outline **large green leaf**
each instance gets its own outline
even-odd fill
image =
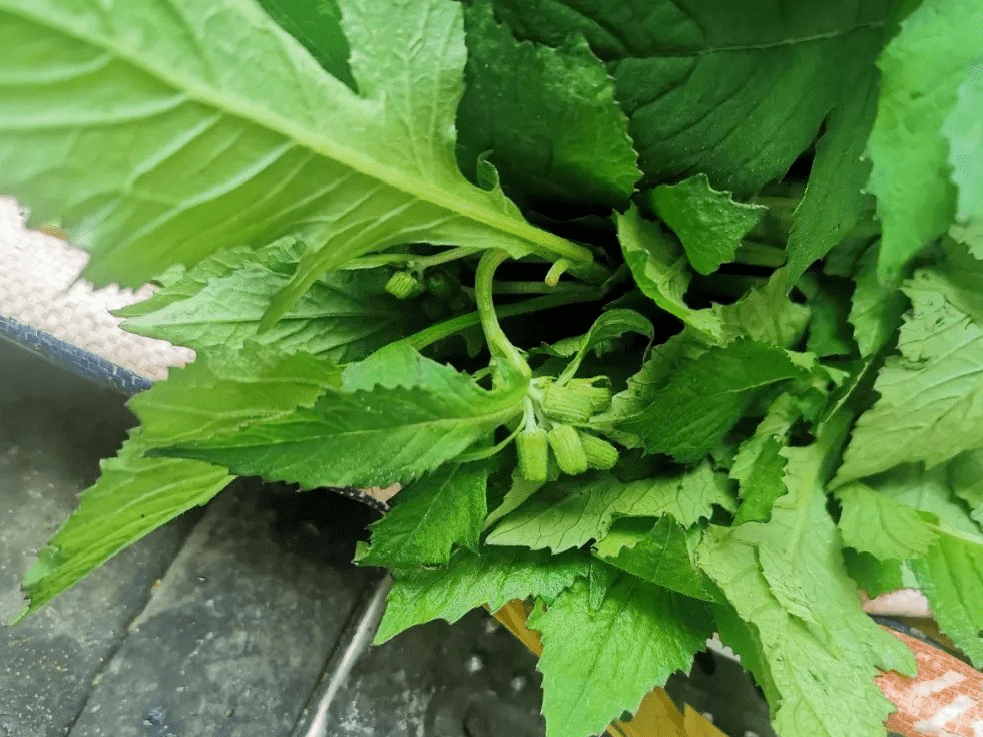
[[[726,477],[713,471],[705,462],[693,469],[637,481],[623,482],[609,474],[572,478],[549,484],[518,509],[508,515],[493,529],[486,542],[493,545],[522,545],[534,548],[549,547],[555,552],[582,545],[590,540],[603,538],[616,517],[658,517],[669,515],[686,528],[711,515],[714,504],[727,509],[733,509],[733,499],[729,492]]]
[[[886,47],[879,61],[883,76],[876,120],[869,142],[869,154],[874,164],[868,189],[877,196],[877,207],[884,231],[878,268],[882,276],[895,277],[901,268],[920,248],[947,231],[957,211],[957,191],[950,178],[949,145],[942,128],[957,102],[957,89],[973,72],[973,64],[983,57],[983,6],[976,0],[926,0],[903,21],[900,32]],[[978,108],[967,113],[979,124],[980,112]],[[959,166],[958,176],[964,177],[972,166]],[[978,200],[970,209],[979,212]]]
[[[478,157],[490,151],[489,159],[502,173],[502,186],[520,202],[548,207],[560,203],[592,207],[623,207],[641,174],[627,129],[628,120],[615,101],[613,80],[582,38],[573,39],[559,50],[544,45],[516,41],[509,29],[495,22],[488,0],[476,0],[465,5],[465,25],[468,56],[465,92],[457,112],[459,155],[465,172],[473,170]]]
[[[115,458],[102,461],[99,480],[82,493],[75,511],[38,554],[38,560],[25,576],[22,585],[30,604],[19,618],[37,609],[84,578],[120,551],[187,510],[204,504],[234,479],[224,468],[206,463],[182,459],[143,457],[149,444],[137,431],[124,445]]]
[[[884,719],[893,708],[873,682],[879,668],[913,674],[915,667],[913,655],[897,640],[878,628],[863,612],[853,582],[843,568],[840,541],[835,524],[826,510],[826,496],[822,484],[823,453],[815,446],[784,450],[788,463],[785,481],[789,493],[776,499],[769,523],[752,522],[731,528],[715,527],[698,550],[698,563],[722,591],[744,623],[717,616],[723,637],[747,662],[768,693],[773,709],[773,723],[777,734],[831,737],[884,737]]]
[[[475,462],[468,464],[448,464],[401,490],[387,514],[372,525],[372,545],[356,559],[360,564],[393,568],[409,568],[419,566],[448,564],[453,546],[462,545],[474,552],[478,551],[478,541],[486,511],[486,493],[489,469],[486,464]]]
[[[329,358],[340,363],[361,359],[373,351],[411,332],[415,311],[402,309],[399,301],[384,291],[388,275],[385,270],[329,272],[313,284],[309,291],[269,330],[260,330],[262,318],[276,294],[285,287],[303,251],[303,244],[292,239],[285,239],[255,253],[243,248],[217,252],[186,272],[181,279],[159,290],[146,301],[119,310],[114,314],[127,318],[123,326],[130,332],[169,341],[201,351],[240,349],[247,340],[275,346],[280,352],[304,351]]]
[[[679,239],[693,268],[701,274],[709,274],[717,270],[721,264],[731,262],[744,237],[752,230],[761,218],[766,207],[735,202],[727,192],[719,192],[711,188],[705,174],[698,174],[675,185],[659,185],[648,194],[648,202],[655,214],[672,229]]]
[[[591,607],[587,582],[578,581],[547,607],[539,605],[529,617],[528,626],[541,633],[544,649],[536,668],[543,674],[543,712],[547,724],[546,737],[576,737],[603,732],[606,725],[625,710],[635,711],[643,698],[654,686],[661,686],[674,671],[689,669],[694,653],[703,649],[713,628],[705,605],[625,575],[611,587],[599,607]]]
[[[841,81],[840,95],[837,105],[826,120],[824,133],[816,145],[815,155],[805,195],[795,212],[788,242],[788,265],[784,275],[786,287],[791,288],[811,263],[821,258],[837,245],[858,222],[868,206],[871,198],[865,191],[872,164],[864,154],[877,109],[879,75],[873,63],[882,45],[877,34],[870,33],[863,36],[853,50],[855,57],[847,78]]]
[[[645,404],[619,422],[619,427],[640,437],[643,447],[650,453],[665,453],[683,462],[699,460],[718,443],[763,389],[779,382],[804,375],[803,370],[794,365],[786,352],[773,346],[741,338],[721,348],[711,348],[697,358],[679,365],[665,384],[650,394]]]
[[[500,190],[486,191],[472,186],[456,168],[453,131],[466,54],[460,6],[443,0],[407,3],[341,2],[344,30],[352,48],[351,65],[360,96],[325,70],[252,1],[133,0],[107,12],[96,0],[5,0],[0,3],[0,35],[4,47],[0,75],[0,189],[23,198],[39,221],[59,216],[75,242],[93,253],[84,275],[96,283],[138,285],[176,263],[193,264],[219,248],[239,244],[261,245],[286,232],[301,232],[311,248],[270,315],[279,317],[323,272],[365,252],[414,241],[505,248],[514,253],[568,254],[576,260],[590,260],[587,251],[528,225]]]
[[[958,89],[956,103],[946,119],[942,130],[949,144],[949,163],[952,169],[952,178],[958,189],[957,216],[961,221],[975,224],[978,228],[983,222],[983,63],[977,63],[968,72],[965,80]],[[974,249],[974,256],[983,257],[983,246]]]
[[[394,344],[360,363],[346,366],[341,388],[324,391],[313,407],[302,407],[289,415],[256,422],[229,432],[199,434],[169,445],[166,453],[220,463],[240,474],[294,482],[310,488],[334,485],[371,485],[409,482],[449,461],[502,424],[522,413],[527,383],[517,380],[490,391],[479,386],[470,376],[425,358],[403,344]]]
[[[913,311],[901,329],[899,343],[900,357],[889,358],[874,386],[881,398],[858,421],[837,478],[843,482],[883,471],[897,464],[924,461],[931,465],[939,464],[968,449],[983,447],[983,409],[980,404],[980,377],[983,372],[983,327],[950,303],[940,291],[941,275],[926,275],[927,279],[911,282],[904,290],[912,301]]]
[[[627,114],[647,186],[703,172],[714,186],[744,196],[783,176],[794,160],[810,145],[830,111],[843,103],[842,87],[868,66],[883,40],[883,26],[892,4],[884,0],[794,3],[778,7],[768,0],[734,3],[727,0],[628,0],[495,0],[499,14],[520,36],[559,46],[572,34],[583,33],[594,52],[606,62],[615,80],[617,97]]]
[[[436,619],[443,619],[453,623],[476,607],[487,605],[491,611],[496,611],[510,601],[535,596],[551,600],[578,578],[587,576],[591,561],[586,555],[573,551],[554,556],[545,551],[492,547],[482,549],[479,556],[464,550],[456,551],[447,567],[431,569],[397,570],[394,574],[394,583],[387,600],[387,607],[374,640],[375,644],[380,644],[412,626]]]

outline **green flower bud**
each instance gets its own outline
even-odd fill
[[[604,440],[588,433],[580,432],[579,436],[590,468],[605,470],[611,469],[617,462],[619,458],[619,453],[615,446]]]
[[[398,271],[391,276],[385,286],[385,291],[392,295],[398,299],[406,299],[420,294],[423,290],[421,283],[414,275],[407,271]]]
[[[612,394],[609,388],[600,386],[593,386],[591,379],[572,379],[568,382],[567,387],[583,392],[590,397],[592,406],[593,414],[604,411],[611,406]]]
[[[553,452],[560,470],[569,475],[575,475],[585,472],[588,468],[588,463],[586,453],[577,430],[569,425],[559,425],[550,430],[547,437],[550,447]]]
[[[587,422],[594,412],[590,388],[563,386],[555,384],[548,384],[543,391],[542,408],[546,415],[560,422],[571,423],[582,423]]]
[[[528,481],[546,481],[547,477],[549,457],[549,450],[547,432],[541,428],[530,430],[523,430],[517,435],[515,443],[518,455],[520,477]]]

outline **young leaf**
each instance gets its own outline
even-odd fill
[[[448,462],[495,429],[522,412],[527,383],[518,380],[489,391],[479,386],[470,376],[425,358],[404,344],[394,344],[362,362],[345,367],[342,388],[327,390],[312,408],[303,407],[289,415],[253,423],[232,432],[200,434],[170,445],[166,450],[169,455],[217,461],[243,475],[261,475],[265,478],[295,482],[307,487],[406,483]]]
[[[723,333],[719,318],[711,310],[695,310],[686,305],[684,297],[690,278],[685,254],[681,253],[657,223],[642,219],[633,206],[623,215],[617,215],[618,235],[624,257],[640,290],[662,309],[682,320],[709,343],[719,342]]]
[[[733,502],[725,477],[705,463],[693,469],[674,474],[625,483],[608,473],[568,479],[549,484],[522,506],[504,518],[492,531],[485,541],[492,545],[522,545],[534,548],[548,547],[557,552],[582,545],[590,540],[603,538],[616,517],[659,517],[668,514],[685,528],[711,515],[713,504],[732,510]]]
[[[636,166],[637,157],[627,133],[627,119],[614,99],[614,85],[600,60],[592,53],[582,38],[570,38],[561,49],[516,40],[509,29],[495,22],[489,1],[479,0],[463,7],[469,61],[465,69],[465,91],[458,110],[458,153],[464,172],[472,171],[479,156],[490,151],[489,159],[502,173],[502,186],[522,202],[547,205],[561,203],[585,206],[624,207],[641,173]]]
[[[413,313],[399,308],[398,301],[384,291],[387,273],[381,270],[328,272],[268,331],[260,331],[261,319],[275,295],[285,287],[302,254],[302,244],[288,245],[281,243],[256,252],[256,257],[232,261],[225,250],[206,258],[174,284],[161,289],[145,301],[115,312],[126,319],[124,326],[129,332],[162,339],[200,351],[240,349],[247,340],[273,346],[284,352],[306,351],[341,363],[357,360],[412,331]]]
[[[839,483],[880,472],[899,464],[921,461],[933,465],[946,461],[964,450],[983,446],[983,410],[977,397],[980,392],[979,377],[983,369],[983,328],[951,304],[930,284],[924,288],[916,281],[904,290],[912,301],[913,312],[901,329],[899,347],[902,357],[889,358],[874,387],[881,397],[858,421],[837,477]]]
[[[842,506],[842,513],[839,524],[844,543],[859,551],[868,552],[881,560],[894,559],[902,561],[923,556],[934,542],[936,535],[927,522],[916,511],[861,483],[852,483],[837,490],[836,495]]]
[[[466,55],[460,6],[441,0],[399,4],[342,2],[343,27],[352,48],[351,66],[360,95],[326,72],[254,3],[238,0],[207,3],[140,0],[118,8],[108,18],[98,2],[5,0],[7,45],[0,66],[5,91],[0,97],[0,188],[24,199],[39,222],[58,216],[76,243],[92,250],[85,276],[99,285],[113,282],[136,287],[175,263],[193,264],[226,245],[263,244],[286,232],[302,232],[311,248],[270,314],[279,317],[322,273],[360,254],[409,241],[505,248],[516,255],[534,252],[589,261],[587,251],[529,225],[501,192],[474,188],[456,168],[452,133]],[[415,43],[417,38],[443,39],[442,43]]]
[[[189,509],[206,503],[234,479],[224,468],[202,462],[181,459],[144,457],[143,453],[150,446],[138,430],[126,441],[116,457],[102,461],[100,478],[80,495],[79,506],[39,553],[37,561],[24,577],[22,587],[29,599],[29,605],[19,618],[34,611],[84,578],[123,549]]]
[[[537,667],[543,675],[543,711],[547,725],[547,737],[579,737],[602,732],[611,719],[626,710],[635,710],[645,695],[655,686],[662,685],[673,672],[690,668],[694,653],[703,649],[713,628],[705,605],[651,585],[630,576],[623,576],[608,592],[599,609],[590,608],[588,583],[579,581],[562,593],[548,606],[538,605],[528,619],[528,626],[541,634],[544,650]]]
[[[817,446],[784,450],[789,463],[786,475],[787,494],[776,500],[769,523],[754,522],[730,528],[714,527],[698,549],[698,564],[722,591],[743,622],[748,636],[731,643],[749,662],[775,709],[772,722],[777,733],[829,737],[882,736],[884,719],[893,708],[873,682],[879,668],[913,674],[915,666],[912,654],[898,641],[880,629],[863,613],[854,583],[844,571],[836,526],[825,509],[826,499],[820,476],[823,457]]]
[[[983,6],[973,0],[931,0],[916,7],[901,24],[901,30],[885,49],[879,61],[882,77],[877,116],[868,146],[873,168],[868,189],[877,197],[877,206],[883,229],[879,266],[880,276],[894,278],[914,253],[949,229],[957,210],[957,193],[949,174],[949,146],[942,128],[957,102],[957,89],[972,73],[974,64],[983,54],[983,36],[976,30],[983,25]],[[980,120],[977,108],[974,120]]]
[[[769,520],[775,500],[785,494],[784,476],[786,460],[781,454],[783,443],[776,435],[756,435],[742,445],[730,472],[731,477],[739,480],[741,500],[733,524],[738,525],[753,521],[764,522]]]
[[[709,274],[717,270],[721,264],[731,262],[744,237],[752,230],[761,218],[766,208],[760,205],[752,205],[735,202],[728,193],[712,190],[705,174],[697,174],[675,185],[659,185],[648,194],[647,201],[654,212],[677,235],[693,268],[701,274]]]
[[[694,565],[695,549],[701,531],[695,527],[687,531],[669,517],[662,517],[653,525],[650,520],[629,518],[615,524],[604,538],[598,541],[594,547],[595,554],[607,563],[645,581],[693,598],[711,602],[717,599],[716,589],[706,576]]]
[[[576,579],[587,575],[591,559],[575,550],[553,556],[546,552],[525,549],[485,547],[478,556],[460,549],[452,556],[448,567],[433,569],[397,570],[394,574],[394,584],[388,596],[386,610],[374,640],[374,644],[380,644],[415,625],[438,619],[454,622],[476,607],[487,605],[491,611],[496,611],[510,601],[535,596],[551,600],[573,584]]]
[[[621,420],[618,427],[638,436],[647,452],[668,454],[682,462],[698,461],[717,444],[764,388],[782,381],[805,376],[804,370],[794,365],[785,351],[775,347],[742,338],[721,348],[711,348],[697,358],[678,366],[667,382],[647,397],[647,404]]]
[[[705,171],[714,186],[746,196],[784,175],[795,159],[809,146],[827,115],[842,99],[842,86],[868,64],[883,41],[883,26],[892,6],[884,0],[874,0],[860,4],[841,0],[820,5],[795,3],[776,13],[772,3],[683,3],[666,0],[631,0],[626,3],[589,0],[573,3],[560,0],[497,0],[496,12],[519,36],[558,46],[572,34],[583,33],[594,52],[606,62],[615,80],[617,98],[630,119],[629,131],[639,152],[646,187]]]
[[[474,462],[466,464],[447,464],[401,490],[388,513],[372,525],[372,543],[366,554],[358,556],[355,560],[363,565],[393,568],[408,568],[430,565],[447,565],[454,545],[462,545],[477,554],[479,538],[486,511],[486,493],[489,469],[487,463]]]

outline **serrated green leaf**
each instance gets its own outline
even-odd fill
[[[602,0],[496,0],[496,12],[519,36],[558,46],[572,34],[583,33],[594,52],[607,63],[616,85],[616,96],[630,119],[629,131],[638,149],[646,187],[705,171],[714,186],[745,196],[784,176],[790,165],[811,144],[824,119],[842,100],[842,86],[871,60],[870,47],[879,48],[891,4],[878,0],[858,4],[841,0],[821,4],[792,4],[778,14],[772,3],[684,2],[640,0],[618,3]]]
[[[165,453],[221,463],[241,474],[299,483],[306,487],[359,485],[366,486],[409,482],[453,459],[502,424],[522,413],[527,384],[521,380],[486,391],[469,376],[425,358],[404,344],[393,344],[362,362],[346,366],[341,389],[328,389],[312,408],[302,407],[288,416],[253,423],[233,432],[199,435],[168,446]]]
[[[534,548],[549,547],[555,552],[581,546],[590,540],[603,538],[616,517],[659,517],[668,514],[685,528],[710,516],[714,505],[733,510],[733,499],[724,475],[713,471],[707,462],[694,469],[639,481],[623,482],[610,474],[596,474],[565,479],[547,485],[527,502],[502,520],[485,539],[490,545],[522,545]]]
[[[24,199],[40,222],[58,215],[75,242],[93,252],[84,275],[98,284],[138,285],[176,263],[192,264],[225,245],[261,245],[286,232],[301,232],[311,248],[269,315],[278,316],[292,305],[320,275],[359,254],[409,242],[502,247],[514,254],[569,252],[573,260],[590,260],[585,250],[529,225],[500,191],[484,191],[469,184],[455,165],[453,131],[465,54],[460,6],[440,0],[400,4],[341,2],[344,31],[352,47],[351,65],[360,96],[329,74],[254,3],[240,0],[207,3],[142,0],[118,7],[108,16],[97,2],[6,0],[1,7],[5,48],[0,74],[5,81],[1,110],[0,188]],[[420,37],[445,39],[443,43],[415,43]],[[263,63],[243,63],[243,50]]]
[[[116,457],[102,461],[100,478],[82,493],[78,507],[38,554],[38,559],[24,577],[22,587],[29,599],[29,606],[18,619],[36,610],[84,578],[123,549],[189,509],[206,503],[234,479],[224,468],[202,462],[167,458],[146,458],[143,454],[149,445],[138,430],[126,441]]]
[[[648,452],[668,454],[683,462],[698,460],[715,447],[763,389],[786,380],[807,375],[805,371],[794,365],[785,351],[763,343],[742,339],[721,347],[711,348],[697,358],[677,366],[666,383],[647,397],[648,404],[619,421],[618,428],[637,435]]]
[[[547,726],[546,737],[579,737],[602,732],[607,724],[625,710],[636,710],[643,697],[655,686],[663,685],[672,672],[690,668],[694,653],[703,649],[713,627],[705,605],[651,585],[630,576],[625,576],[609,590],[603,604],[596,610],[589,605],[589,586],[581,580],[562,593],[548,606],[538,605],[528,619],[528,626],[541,634],[544,650],[536,668],[543,674],[543,712]]]
[[[983,410],[977,397],[981,390],[979,378],[983,368],[983,328],[947,301],[933,284],[922,285],[917,281],[908,284],[905,290],[914,308],[901,329],[899,343],[900,357],[890,357],[881,371],[874,387],[880,397],[873,407],[859,418],[837,477],[839,483],[878,473],[898,464],[921,461],[935,466],[965,450],[983,446]]]
[[[660,185],[648,193],[647,202],[658,217],[671,228],[681,242],[690,263],[698,273],[709,274],[717,270],[721,264],[731,262],[744,237],[755,227],[766,209],[762,206],[734,202],[729,193],[713,190],[705,174],[698,174],[673,185]]]
[[[967,70],[965,79],[957,90],[956,102],[943,124],[942,131],[949,144],[948,160],[952,170],[952,179],[958,188],[957,207],[957,217],[962,221],[968,223],[983,221],[983,63],[976,63]],[[974,250],[974,256],[981,257],[983,253]],[[977,47],[978,53],[983,54],[983,45]],[[983,11],[978,11],[982,19]]]
[[[312,407],[326,390],[338,387],[341,382],[341,369],[329,362],[304,353],[283,355],[272,348],[248,344],[242,351],[207,355],[186,366],[171,371],[167,380],[158,382],[149,390],[136,395],[128,405],[142,422],[141,431],[148,441],[161,446],[191,438],[206,437],[232,432],[245,425],[287,417],[300,407]]]
[[[883,32],[866,34],[857,40],[851,52],[854,56],[850,77],[843,79],[836,106],[825,121],[825,131],[816,145],[816,151],[805,194],[794,214],[787,247],[789,257],[784,276],[786,288],[791,288],[813,262],[823,257],[835,246],[840,243],[860,220],[872,198],[864,191],[871,172],[871,162],[864,155],[877,110],[879,74],[873,63],[883,44]]]
[[[341,24],[341,13],[336,0],[258,0],[265,11],[285,30],[300,42],[324,69],[354,90],[356,86],[349,64],[350,49]]]
[[[852,483],[837,490],[836,495],[842,505],[842,513],[839,524],[844,543],[859,551],[868,552],[881,560],[894,559],[902,561],[923,556],[936,538],[935,534],[928,524],[917,512],[864,484]]]
[[[270,330],[260,330],[262,318],[277,293],[286,286],[300,256],[296,253],[274,263],[261,257],[268,249],[258,252],[259,260],[245,259],[222,270],[221,253],[207,258],[174,284],[159,290],[146,301],[116,312],[127,318],[123,326],[130,332],[164,340],[200,351],[240,349],[247,340],[273,346],[284,352],[306,351],[339,362],[359,360],[375,350],[409,333],[414,322],[412,312],[402,309],[398,301],[385,292],[386,273],[382,271],[341,271],[324,274]]]
[[[747,627],[746,635],[732,644],[744,658],[746,652],[752,669],[766,688],[774,708],[772,723],[777,733],[828,737],[883,736],[883,720],[894,707],[883,696],[874,681],[879,668],[913,674],[915,667],[913,655],[897,640],[878,628],[863,612],[853,582],[844,570],[838,533],[826,509],[826,495],[821,484],[822,451],[818,446],[785,449],[789,463],[786,473],[787,494],[776,500],[769,523],[754,522],[730,528],[714,527],[698,549],[698,565],[713,579]]]
[[[954,492],[951,479],[961,476],[958,470],[940,466],[927,470],[921,464],[911,464],[893,470],[870,481],[879,493],[922,514],[935,536],[934,543],[924,557],[912,561],[911,566],[940,628],[978,666],[983,663],[983,609],[981,605],[983,589],[983,533]]]
[[[934,618],[940,628],[972,662],[976,668],[983,667],[983,585],[983,536],[972,539],[941,533],[926,556],[911,563],[921,588],[927,599]]]
[[[649,519],[629,518],[613,525],[608,534],[594,545],[594,553],[608,564],[648,582],[693,598],[711,602],[716,600],[718,595],[714,586],[694,564],[695,548],[700,536],[699,528],[691,528],[688,532],[667,516],[661,518],[653,525]]]
[[[445,565],[449,562],[452,549],[455,545],[461,545],[476,553],[486,511],[486,493],[489,469],[487,463],[476,462],[467,464],[448,464],[399,491],[390,510],[378,521],[372,524],[372,542],[366,553],[357,557],[357,562],[363,565],[393,568],[408,568],[431,565]]]
[[[388,596],[386,610],[374,639],[374,644],[381,644],[410,627],[436,619],[454,622],[476,607],[487,605],[491,611],[496,611],[510,601],[535,596],[550,600],[572,585],[576,579],[586,576],[591,563],[590,558],[576,550],[554,556],[546,552],[515,548],[492,548],[482,548],[479,557],[465,550],[456,551],[447,567],[430,570],[399,570],[394,573],[394,583]]]
[[[636,165],[637,156],[627,132],[627,119],[614,99],[614,86],[602,63],[581,38],[570,38],[560,49],[516,40],[509,29],[495,22],[489,3],[481,0],[464,5],[468,61],[465,71],[465,92],[457,112],[459,159],[465,172],[472,170],[479,156],[490,151],[489,160],[501,171],[503,188],[524,204],[624,207],[641,173]]]
[[[684,297],[690,278],[686,257],[656,223],[642,219],[636,208],[632,207],[625,214],[617,216],[618,235],[624,257],[640,290],[662,309],[677,317],[711,344],[719,342],[724,334],[719,318],[710,310],[694,310],[685,303]]]
[[[643,335],[651,340],[654,332],[651,322],[639,313],[629,309],[612,309],[601,314],[587,333],[579,337],[562,341],[553,348],[562,355],[573,355],[572,359],[557,380],[562,383],[575,376],[581,364],[590,351],[602,344],[629,332]]]
[[[741,500],[734,521],[734,525],[755,521],[763,522],[769,520],[775,500],[786,493],[784,478],[786,459],[780,454],[784,444],[775,436],[756,436],[743,443],[730,473],[731,477],[739,479]],[[750,465],[743,465],[750,461]]]
[[[976,30],[983,25],[983,7],[975,0],[931,0],[914,9],[902,23],[900,31],[886,47],[879,61],[882,74],[878,112],[867,150],[874,164],[868,189],[876,196],[883,232],[878,271],[882,277],[895,278],[908,260],[921,248],[948,230],[956,213],[957,192],[949,176],[949,145],[941,129],[957,102],[957,91],[983,53],[983,36]]]
[[[169,281],[146,300],[114,311],[115,316],[127,318],[124,327],[130,332],[162,339],[200,351],[239,350],[246,341],[276,346],[282,352],[306,351],[340,362],[357,360],[410,332],[419,323],[397,309],[398,301],[387,294],[384,289],[388,274],[385,270],[328,272],[316,282],[279,324],[266,331],[259,329],[263,313],[297,268],[307,246],[294,237],[286,237],[260,249],[241,247],[220,250]]]
[[[877,274],[877,248],[869,248],[859,259],[854,277],[856,283],[850,307],[849,320],[853,327],[853,335],[862,357],[868,357],[877,353],[893,339],[902,323],[902,316],[908,306],[908,301],[904,293],[894,288],[883,285]]]

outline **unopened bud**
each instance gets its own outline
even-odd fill
[[[391,276],[385,286],[385,291],[398,299],[406,299],[415,296],[423,291],[421,283],[414,275],[407,271],[398,271]]]
[[[589,467],[602,470],[612,469],[619,459],[619,453],[615,446],[604,440],[588,433],[580,432],[579,435]]]
[[[518,456],[520,477],[528,481],[546,481],[548,472],[549,450],[547,432],[541,428],[530,430],[523,430],[516,437],[516,447]]]
[[[560,470],[569,475],[576,475],[584,472],[589,468],[584,448],[577,430],[569,425],[558,425],[548,432],[549,445],[553,452]]]

